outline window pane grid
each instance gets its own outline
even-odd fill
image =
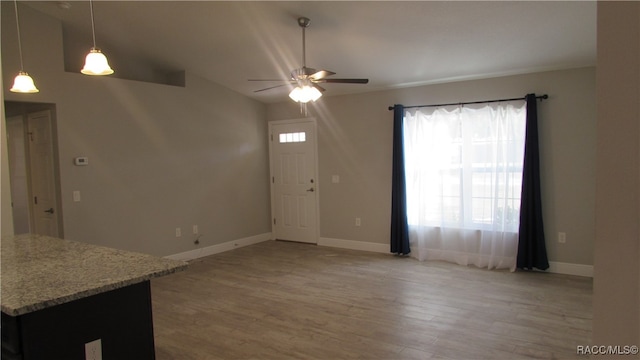
[[[306,132],[295,132],[293,133],[280,133],[279,136],[279,143],[293,143],[306,142]]]

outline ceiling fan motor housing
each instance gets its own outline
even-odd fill
[[[303,67],[296,69],[291,72],[292,79],[296,80],[301,79],[305,79],[318,72],[316,71],[318,70],[304,66]]]

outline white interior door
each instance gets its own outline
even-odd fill
[[[58,209],[56,195],[52,133],[51,128],[51,115],[49,110],[31,113],[27,116],[29,150],[32,208],[32,233],[57,237],[59,236],[58,225]]]
[[[29,196],[26,147],[25,144],[25,133],[24,120],[22,115],[7,117],[6,122],[10,180],[12,207],[13,222],[15,234],[22,234],[30,232],[30,214],[29,205],[30,201]]]
[[[269,122],[271,140],[270,145],[270,155],[272,182],[272,199],[273,231],[276,239],[311,243],[318,243],[318,218],[317,199],[318,195],[316,145],[316,125],[314,119],[306,119],[297,121],[285,121]]]

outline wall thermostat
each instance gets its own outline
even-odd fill
[[[88,157],[77,157],[75,158],[74,159],[74,164],[77,166],[83,166],[88,165]]]

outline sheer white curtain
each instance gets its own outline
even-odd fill
[[[526,118],[526,102],[518,101],[443,108],[418,108],[405,111],[404,130],[408,217],[412,255],[420,260],[442,260],[481,267],[515,270],[517,250],[519,217]]]

